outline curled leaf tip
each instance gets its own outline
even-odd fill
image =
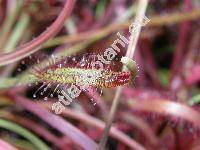
[[[137,70],[138,69],[137,65],[135,61],[128,57],[122,57],[121,60],[122,64],[123,62],[124,68],[123,69],[128,70],[131,72],[131,76],[133,80],[136,76]]]

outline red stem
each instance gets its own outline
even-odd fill
[[[198,82],[199,80],[200,82],[200,65],[197,65],[192,68],[190,73],[186,79],[186,84],[188,85],[192,85]]]
[[[150,41],[146,39],[142,39],[144,40],[141,40],[139,46],[140,44],[140,49],[142,54],[144,58],[144,65],[147,72],[151,78],[153,83],[154,84],[156,88],[161,88],[161,85],[159,80],[158,77],[157,67],[152,54],[151,45]]]
[[[39,117],[42,120],[47,123],[52,127],[56,129],[68,137],[75,143],[79,145],[81,147],[88,150],[92,150],[97,148],[97,144],[89,137],[85,134],[79,130],[74,126],[65,120],[58,116],[53,114],[47,110],[36,104],[32,102],[28,99],[19,95],[19,94],[16,89],[15,91],[14,89],[10,91],[9,96],[13,99],[19,104],[27,110]]]
[[[183,58],[187,43],[188,43],[187,41],[189,37],[188,38],[190,31],[190,24],[189,22],[185,22],[181,24],[180,27],[178,38],[178,39],[175,52],[174,55],[171,67],[171,75],[176,76],[176,73],[180,73],[182,62]],[[189,0],[184,0],[184,7],[185,11],[190,11],[192,6],[191,1]]]
[[[74,4],[74,0],[67,0],[65,3],[64,7],[57,19],[55,21],[48,29],[35,39],[13,50],[12,51],[12,52],[6,54],[0,55],[0,66],[6,65],[21,59],[39,50],[40,49],[42,44],[54,36],[59,32],[62,27],[64,23],[66,18],[71,14]],[[4,51],[2,50],[0,50],[0,51]]]
[[[17,117],[15,121],[20,124],[21,124],[25,127],[32,130],[33,131],[42,137],[46,140],[47,140],[55,145],[60,148],[62,147],[64,143],[63,141],[59,139],[60,138],[54,135],[45,128],[41,126],[40,126],[36,123],[28,119],[20,117]]]

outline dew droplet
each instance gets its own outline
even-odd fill
[[[85,63],[84,62],[80,62],[80,66],[83,67],[85,66]]]
[[[50,97],[53,97],[53,94],[50,94]]]
[[[48,99],[48,97],[45,97],[44,100],[47,101]]]
[[[36,98],[36,94],[33,94],[33,97]]]
[[[103,92],[101,88],[100,93],[101,96]]]
[[[73,56],[72,61],[76,61],[76,58],[74,57]]]

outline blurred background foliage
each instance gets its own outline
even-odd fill
[[[125,86],[120,97],[120,105],[117,111],[107,144],[107,149],[116,149],[120,150],[129,149],[165,149],[170,150],[177,149],[186,150],[190,149],[195,150],[200,149],[200,61],[200,0],[149,0],[146,15],[151,21],[142,29],[133,59],[136,61],[140,69],[134,82],[130,85]],[[29,57],[23,58],[18,61],[10,60],[12,63],[0,67],[0,148],[5,149],[23,149],[27,150],[38,149],[61,149],[66,150],[87,148],[90,149],[98,143],[102,135],[111,105],[115,89],[103,89],[102,95],[97,92],[92,94],[84,92],[67,108],[62,115],[58,116],[51,111],[51,103],[57,101],[56,96],[46,102],[39,95],[36,99],[32,97],[33,93],[41,86],[34,84],[36,79],[27,70],[35,65],[38,60],[45,63],[51,54],[58,56],[79,55],[86,53],[93,53],[97,54],[102,53],[110,46],[117,37],[116,33],[120,31],[124,36],[129,37],[128,27],[132,22],[136,13],[137,1],[133,0],[77,0],[74,5],[68,5],[68,9],[73,9],[56,36],[49,36],[49,40],[40,44],[39,50],[31,55],[33,58],[31,61]],[[39,39],[39,35],[48,30],[49,26],[56,20],[64,6],[65,0],[0,0],[0,61],[6,53],[12,54],[17,46],[23,48],[24,44],[30,41]],[[121,49],[114,61],[117,62],[120,58],[126,54],[127,47]],[[98,102],[98,105],[93,106],[91,99]],[[27,86],[32,82],[32,86]],[[21,56],[17,54],[16,58]],[[25,61],[26,65],[21,62]]]

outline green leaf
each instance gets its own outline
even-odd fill
[[[15,123],[2,119],[0,119],[0,127],[14,132],[24,137],[25,138],[26,138],[38,148],[38,149],[43,150],[48,150],[50,149],[46,144],[33,134],[31,132],[24,128],[20,126]]]
[[[159,73],[159,79],[162,85],[166,87],[168,85],[169,81],[169,74],[168,70],[164,69],[160,70],[159,69],[158,75]]]
[[[98,4],[97,5],[96,9],[95,16],[97,19],[101,17],[103,14],[105,10],[106,4],[106,0],[100,0]]]
[[[193,96],[188,102],[190,105],[194,105],[200,103],[200,94]]]

